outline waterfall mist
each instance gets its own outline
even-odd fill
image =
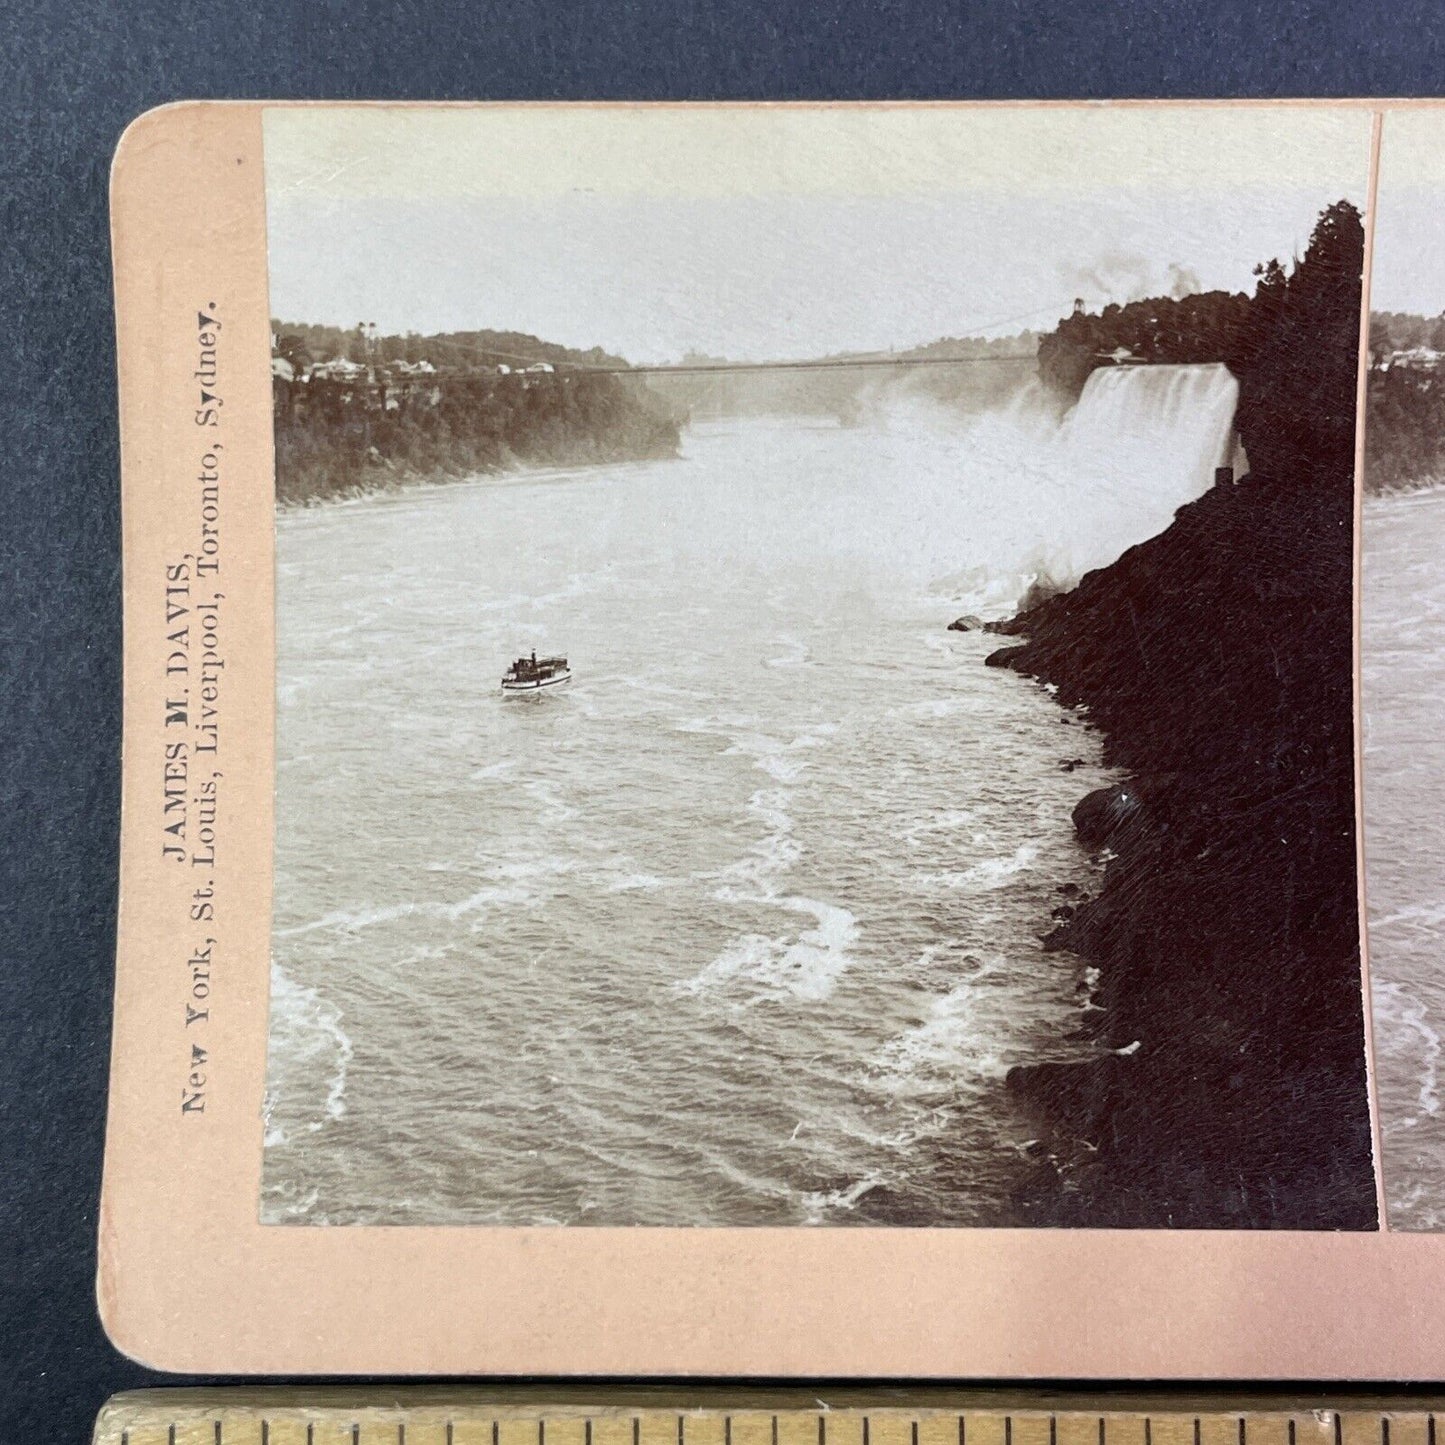
[[[1214,483],[1215,471],[1235,458],[1234,418],[1239,385],[1224,365],[1212,364],[1106,367],[1093,371],[1076,405],[1063,411],[1040,383],[1030,380],[1003,406],[969,417],[903,387],[876,398],[876,414],[890,431],[914,433],[920,485],[961,489],[964,506],[955,552],[961,564],[934,581],[980,614],[998,616],[1012,610],[1031,586],[1070,588],[1088,571],[1111,563],[1128,547],[1164,530],[1179,507],[1203,494]]]

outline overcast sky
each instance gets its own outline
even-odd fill
[[[1434,108],[1387,113],[1383,122],[1371,293],[1371,309],[1401,311],[1433,317],[1445,311],[1445,108]]]
[[[1081,294],[1093,305],[1172,290],[1250,287],[1255,262],[1302,251],[1318,211],[1341,196],[1364,200],[1370,123],[1364,112],[1283,107],[1234,108],[1058,108],[500,107],[435,110],[307,107],[266,112],[266,152],[273,316],[345,326],[373,320],[382,332],[510,328],[582,348],[599,345],[637,362],[676,360],[691,350],[753,360],[902,347],[946,336],[1051,325]]]

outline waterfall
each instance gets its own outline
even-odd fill
[[[1215,365],[1140,365],[1096,369],[1089,377],[1076,406],[1067,414],[1061,432],[1062,459],[1103,486],[1122,489],[1147,536],[1165,528],[1177,507],[1201,495],[1214,483],[1216,469],[1230,463],[1235,446],[1234,421],[1239,385],[1225,366]]]
[[[1110,564],[1127,548],[1168,528],[1178,507],[1199,497],[1213,485],[1217,468],[1232,464],[1236,479],[1248,469],[1233,428],[1239,384],[1223,364],[1131,365],[1098,368],[1090,375],[1076,404],[1060,416],[1041,385],[1033,381],[1007,407],[973,420],[956,439],[970,515],[967,565],[949,579],[954,596],[967,597],[977,609],[996,616],[1010,610],[1033,580],[1064,589],[1075,585],[1085,572]]]

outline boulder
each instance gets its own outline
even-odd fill
[[[1104,847],[1121,827],[1137,818],[1141,804],[1134,783],[1126,782],[1090,792],[1077,803],[1072,813],[1072,820],[1077,835],[1083,845],[1091,851]]]

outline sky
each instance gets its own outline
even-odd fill
[[[997,334],[1051,325],[1081,296],[1092,306],[1184,289],[1249,289],[1256,262],[1300,253],[1321,208],[1344,195],[1363,203],[1368,175],[1369,118],[1362,110],[1291,106],[594,107],[533,105],[436,108],[306,106],[269,108],[264,117],[273,315],[291,322],[375,323],[381,332],[510,329],[580,348],[600,346],[638,363],[675,361],[692,352],[750,361],[907,347],[948,335]]]
[[[1445,312],[1445,108],[1431,107],[1418,110],[1386,112],[1382,128],[1370,305],[1374,311],[1403,311],[1431,317]]]

